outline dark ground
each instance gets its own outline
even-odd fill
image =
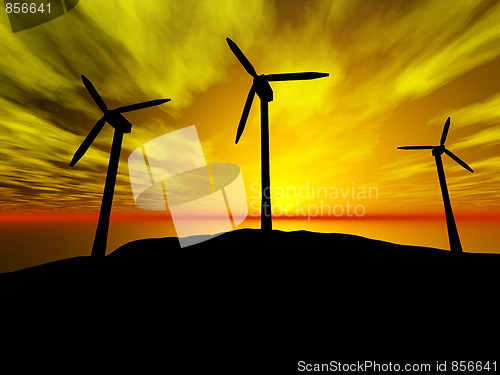
[[[0,285],[4,295],[4,312],[13,314],[12,320],[20,329],[44,327],[42,337],[55,336],[66,342],[84,342],[83,338],[100,337],[86,350],[95,351],[94,345],[102,345],[101,354],[112,347],[143,348],[154,358],[164,358],[164,369],[172,369],[172,373],[297,373],[297,360],[307,361],[392,360],[424,362],[422,358],[442,360],[452,353],[455,360],[493,360],[489,353],[500,353],[498,335],[500,254],[456,254],[439,249],[398,245],[344,234],[323,234],[304,231],[267,233],[253,229],[240,229],[180,250],[177,238],[144,239],[126,244],[100,260],[83,257],[67,259],[0,275]],[[22,322],[17,322],[25,313],[29,316]]]

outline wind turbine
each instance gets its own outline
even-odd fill
[[[226,38],[228,44],[231,50],[245,69],[253,78],[253,83],[247,97],[237,131],[235,144],[237,144],[241,136],[244,129],[255,94],[259,95],[261,107],[261,181],[262,187],[261,210],[261,229],[266,230],[272,230],[271,202],[270,195],[270,172],[269,149],[269,124],[268,103],[273,101],[273,92],[269,82],[274,81],[309,80],[328,76],[328,73],[306,72],[259,75],[240,49],[230,38]]]
[[[94,126],[75,153],[70,164],[72,168],[85,153],[101,130],[107,121],[114,129],[114,133],[103,196],[98,223],[92,250],[91,256],[105,257],[110,215],[122,142],[124,133],[130,133],[132,125],[121,113],[133,111],[158,105],[170,101],[170,99],[160,99],[124,106],[111,110],[109,110],[105,103],[91,82],[83,75],[81,75],[84,84],[94,101],[104,114],[101,118]]]
[[[444,152],[446,154],[464,168],[471,172],[474,172],[468,165],[445,147],[445,143],[450,126],[450,118],[449,116],[444,126],[443,132],[438,146],[410,146],[398,147],[398,149],[409,150],[432,150],[432,154],[435,158],[438,175],[444,204],[447,226],[450,246],[450,250],[455,253],[461,253],[462,249],[461,244],[452,209],[449,195],[444,170],[441,156]]]

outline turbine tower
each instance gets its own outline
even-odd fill
[[[110,215],[115,186],[121,148],[124,133],[130,133],[132,125],[121,113],[133,111],[158,105],[170,101],[170,99],[158,99],[125,106],[109,110],[105,103],[91,82],[83,75],[81,75],[83,82],[96,104],[104,114],[101,118],[94,126],[75,153],[70,164],[72,168],[85,153],[101,130],[107,121],[114,129],[114,133],[110,156],[103,195],[99,218],[92,250],[91,256],[96,257],[104,257],[106,253],[106,249]]]
[[[231,50],[245,69],[253,78],[253,82],[246,100],[237,131],[235,144],[237,144],[241,136],[244,129],[255,94],[259,95],[261,107],[261,186],[262,190],[261,207],[261,229],[268,231],[272,230],[271,200],[270,195],[270,175],[269,140],[269,126],[268,103],[273,101],[273,92],[269,82],[274,81],[309,80],[328,76],[328,73],[306,72],[259,75],[240,49],[230,38],[226,38],[228,44]]]
[[[462,253],[462,248],[450,201],[445,175],[441,156],[444,152],[446,154],[464,168],[471,172],[474,172],[468,165],[445,147],[445,143],[450,126],[450,117],[448,117],[444,127],[439,146],[408,146],[398,147],[398,149],[409,150],[432,150],[432,154],[435,158],[436,165],[444,204],[449,240],[450,246],[450,250],[455,253]]]

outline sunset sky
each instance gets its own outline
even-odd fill
[[[366,216],[444,215],[434,159],[429,151],[400,151],[398,145],[437,145],[447,116],[452,120],[446,146],[475,170],[471,174],[444,155],[443,160],[455,216],[498,217],[500,210],[500,7],[499,1],[405,0],[259,1],[81,0],[71,12],[39,26],[13,34],[5,11],[0,16],[0,214],[93,214],[99,211],[113,129],[107,124],[83,158],[72,169],[67,164],[101,114],[80,80],[82,73],[91,80],[110,108],[157,98],[172,98],[170,102],[155,108],[125,114],[135,127],[124,138],[113,208],[113,214],[141,215],[145,212],[135,206],[128,175],[127,160],[131,152],[146,142],[171,131],[196,124],[207,162],[230,162],[239,166],[246,186],[250,213],[258,213],[260,170],[260,130],[259,103],[256,99],[240,143],[235,144],[236,129],[252,80],[227,47],[226,36],[236,42],[260,74],[305,71],[329,72],[329,77],[311,81],[272,83],[274,101],[270,103],[271,184],[275,198],[272,203],[278,213],[287,206],[298,215],[300,206],[362,204]],[[312,197],[314,188],[326,190],[377,189],[371,197]]]

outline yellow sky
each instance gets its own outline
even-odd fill
[[[442,203],[433,156],[428,152],[398,151],[396,146],[438,144],[445,118],[452,117],[447,146],[476,170],[472,175],[446,157],[444,163],[454,210],[458,213],[500,213],[500,161],[497,150],[500,137],[500,3],[496,1],[283,1],[114,1],[81,0],[71,12],[43,25],[14,34],[11,30],[5,12],[0,17],[0,196],[2,211],[98,212],[113,132],[107,125],[84,156],[73,169],[67,165],[83,139],[101,115],[82,84],[80,74],[87,75],[111,108],[155,98],[172,98],[166,105],[125,115],[134,125],[131,135],[125,134],[114,203],[113,212],[141,212],[134,205],[127,170],[128,155],[143,143],[172,130],[196,124],[207,162],[231,162],[241,167],[251,208],[259,201],[256,186],[260,181],[260,142],[259,103],[256,99],[239,145],[234,144],[236,130],[251,80],[229,49],[225,40],[228,36],[238,44],[260,74],[302,71],[328,72],[330,77],[306,82],[273,82],[274,101],[270,103],[271,185],[277,195],[272,204],[281,207],[320,203],[313,186],[327,191],[377,188],[377,196],[324,198],[329,205],[362,204],[368,214],[442,213]],[[298,198],[299,188],[309,192]]]

